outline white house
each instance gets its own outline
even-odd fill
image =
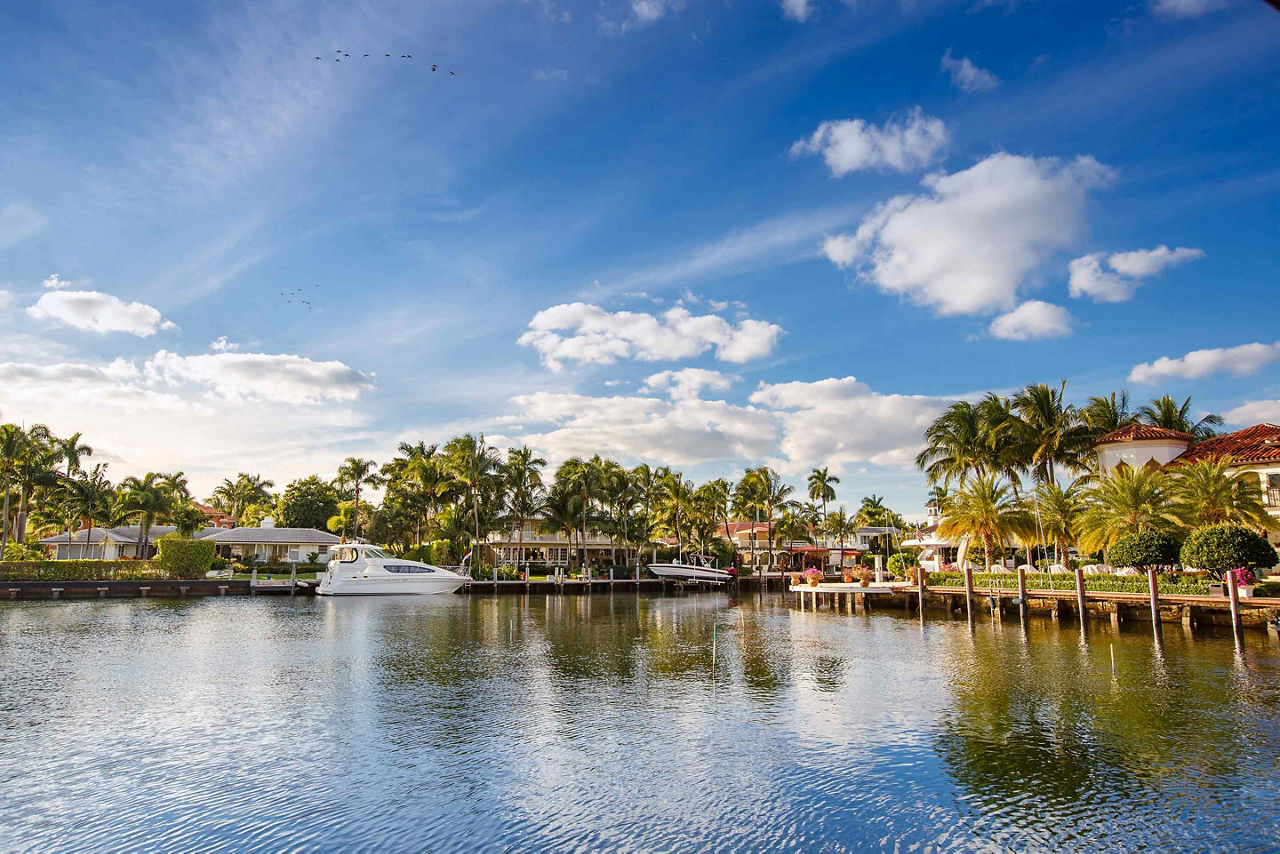
[[[94,526],[91,537],[87,528],[72,533],[69,540],[66,532],[39,540],[39,545],[54,548],[54,560],[80,559],[103,559],[110,560],[139,558],[142,538],[139,526],[124,526],[104,528]],[[157,549],[155,543],[159,537],[176,532],[176,526],[153,525],[148,534],[148,556],[154,556]],[[201,538],[223,529],[211,526],[197,533],[196,537]]]
[[[306,562],[312,553],[318,554],[321,561],[326,560],[329,548],[341,540],[337,535],[309,528],[276,528],[269,517],[261,527],[242,527],[238,528],[206,527],[194,535],[199,539],[208,539],[215,542],[218,553],[225,557],[239,558],[251,555],[262,562],[273,557],[283,561]],[[93,527],[91,539],[87,529],[73,532],[69,541],[66,533],[41,539],[40,545],[55,548],[55,559],[119,559],[140,557],[141,537],[138,526],[122,526],[113,528]],[[174,526],[154,525],[150,530],[148,556],[155,556],[157,548],[155,542],[159,537],[177,532]]]

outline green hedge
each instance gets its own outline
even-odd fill
[[[1102,592],[1123,592],[1148,593],[1148,581],[1145,575],[1134,576],[1098,575],[1085,577],[1086,590]],[[1205,595],[1209,593],[1209,581],[1201,578],[1160,576],[1158,582],[1160,592],[1170,594]],[[1075,573],[1065,574],[1026,573],[1027,589],[1044,590],[1048,589],[1065,590],[1075,590]],[[974,587],[984,591],[989,587],[998,587],[1002,590],[1016,590],[1018,585],[1016,574],[973,573]],[[928,581],[929,586],[946,586],[963,587],[964,581],[962,573],[929,573]]]
[[[1227,570],[1245,567],[1254,569],[1274,567],[1280,559],[1276,551],[1263,536],[1237,525],[1219,524],[1199,528],[1188,536],[1181,549],[1181,561],[1183,565],[1220,574]]]
[[[58,561],[22,561],[0,562],[0,579],[7,581],[109,581],[155,579],[165,577],[156,561],[128,560],[62,560]]]
[[[1122,536],[1113,544],[1108,552],[1108,563],[1113,566],[1131,567],[1142,570],[1148,567],[1169,566],[1179,562],[1181,545],[1177,539],[1166,533],[1155,531],[1145,531]]]
[[[179,538],[175,536],[167,535],[158,539],[159,553],[157,560],[159,566],[169,578],[186,579],[199,579],[205,577],[212,567],[216,554],[216,546],[214,541]]]

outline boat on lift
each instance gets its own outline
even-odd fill
[[[333,548],[327,570],[319,582],[316,593],[323,596],[356,595],[428,595],[455,592],[467,582],[468,578],[444,568],[396,557],[376,545],[344,543]]]
[[[678,557],[674,562],[649,564],[648,569],[659,578],[689,582],[722,584],[736,579],[736,569],[732,567],[726,568],[719,568],[715,557],[707,555],[690,555],[686,561]]]

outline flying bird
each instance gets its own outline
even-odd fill
[[[431,69],[433,73],[437,71],[438,66],[434,63],[431,67]]]
[[[350,57],[350,55],[346,53],[343,53],[343,57],[348,58]]]
[[[316,60],[321,60],[321,57],[317,56],[313,58]]]
[[[448,73],[452,76],[456,76],[456,73],[452,70]]]
[[[392,55],[388,54],[384,54],[384,57],[389,57]]]

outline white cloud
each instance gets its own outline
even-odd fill
[[[25,202],[17,201],[0,206],[0,249],[7,249],[37,234],[47,226],[48,222],[47,218],[31,205]]]
[[[776,463],[780,469],[790,474],[798,474],[815,465],[824,465],[843,472],[848,466],[865,463],[910,467],[921,446],[924,428],[951,402],[943,399],[914,395],[881,395],[853,377],[823,379],[815,382],[762,383],[750,398],[751,403],[778,411],[784,432],[779,448],[782,456]]]
[[[1250,425],[1262,422],[1271,423],[1280,423],[1280,400],[1259,400],[1257,401],[1249,401],[1223,413],[1224,420],[1231,424],[1245,424]]]
[[[210,349],[216,352],[225,352],[239,350],[240,344],[229,340],[226,336],[221,336],[210,343]]]
[[[0,310],[6,310],[10,308],[14,305],[14,297],[12,293],[6,290],[0,290]]]
[[[95,448],[94,462],[109,462],[112,480],[148,471],[185,470],[198,493],[204,495],[222,478],[244,470],[261,472],[282,485],[293,477],[330,472],[355,448],[366,454],[377,442],[368,427],[368,415],[349,405],[351,394],[300,393],[286,384],[307,385],[287,363],[300,357],[280,356],[283,375],[275,384],[250,376],[246,382],[253,393],[241,394],[232,388],[217,388],[200,375],[205,366],[173,369],[175,357],[162,351],[142,364],[120,359],[110,362],[0,363],[0,408],[7,420],[44,423],[61,436],[82,430]],[[239,367],[217,362],[207,368],[243,376]],[[343,388],[360,390],[361,382],[348,380]],[[311,377],[312,384],[332,381],[323,377]],[[323,405],[304,405],[307,400],[323,399]],[[261,395],[280,392],[282,397],[266,399]]]
[[[952,84],[963,91],[970,94],[992,90],[998,86],[999,80],[994,74],[977,66],[967,57],[957,59],[952,56],[952,52],[949,48],[941,58],[941,69],[949,74]]]
[[[59,274],[52,274],[42,281],[42,287],[46,289],[60,289],[73,286],[76,283],[60,279]]]
[[[621,359],[652,361],[691,358],[714,348],[717,359],[738,363],[766,356],[773,351],[784,330],[779,325],[747,318],[734,324],[717,315],[694,315],[682,306],[676,306],[660,315],[627,311],[610,312],[591,304],[577,302],[558,305],[539,311],[529,323],[529,330],[518,339],[518,344],[536,349],[544,364],[555,372],[561,370],[567,361],[589,364],[609,364]]]
[[[1094,253],[1074,259],[1069,264],[1069,291],[1072,297],[1088,296],[1096,302],[1123,302],[1131,299],[1140,284],[1141,279],[1153,276],[1166,269],[1204,256],[1203,250],[1184,247],[1173,249],[1161,244],[1154,249],[1115,253]]]
[[[647,391],[666,391],[673,400],[690,399],[699,398],[703,389],[726,392],[738,378],[717,371],[699,368],[685,368],[680,370],[660,372],[647,377],[643,385]]]
[[[796,141],[790,149],[792,156],[821,153],[832,175],[839,177],[855,171],[870,169],[890,169],[901,173],[924,168],[944,158],[950,138],[946,126],[940,119],[926,116],[918,105],[903,116],[892,118],[879,127],[860,119],[822,122],[809,138]]]
[[[372,378],[338,361],[319,362],[293,354],[224,353],[183,356],[161,349],[144,366],[145,375],[152,381],[170,385],[189,383],[205,387],[221,397],[233,400],[255,399],[269,403],[300,404],[355,401],[362,392],[373,389]]]
[[[1158,17],[1187,19],[1197,17],[1230,6],[1231,0],[1153,0],[1151,7],[1153,13]]]
[[[983,313],[1013,308],[1028,276],[1054,251],[1074,244],[1083,228],[1087,192],[1109,181],[1111,170],[1086,155],[1068,162],[998,153],[959,173],[929,175],[922,182],[928,194],[896,197],[881,205],[861,223],[856,233],[829,236],[823,244],[824,254],[840,268],[861,265],[860,274],[884,292],[905,296],[944,315]]]
[[[532,75],[533,79],[540,81],[563,81],[567,79],[569,75],[567,69],[559,68],[547,67],[534,70]]]
[[[1229,373],[1235,376],[1243,376],[1255,373],[1263,367],[1280,359],[1280,341],[1273,344],[1253,343],[1227,348],[1204,349],[1191,351],[1179,358],[1162,357],[1150,363],[1142,363],[1135,366],[1128,376],[1129,382],[1154,383],[1169,379],[1196,379],[1216,373]]]
[[[35,304],[27,308],[27,313],[32,317],[66,325],[81,330],[102,333],[123,332],[146,338],[158,331],[177,329],[176,325],[164,319],[159,311],[151,306],[140,302],[126,302],[113,295],[95,291],[51,290],[41,296]]]
[[[684,466],[724,460],[763,459],[777,447],[778,421],[776,414],[753,407],[698,399],[664,400],[660,398],[636,396],[593,397],[575,394],[542,392],[513,398],[514,420],[547,424],[547,429],[522,434],[513,439],[541,450],[554,461],[590,451],[629,461],[645,461]]]
[[[1020,341],[1067,336],[1071,334],[1074,318],[1065,308],[1039,300],[1028,300],[1012,311],[996,317],[989,326],[989,333],[997,338]]]
[[[804,22],[808,20],[815,11],[814,4],[809,0],[780,0],[780,4],[785,18],[800,22]]]
[[[684,6],[682,0],[629,0],[629,14],[620,21],[600,16],[598,20],[601,31],[607,35],[616,36],[624,34],[633,29],[649,26],[671,12],[677,11]]]

